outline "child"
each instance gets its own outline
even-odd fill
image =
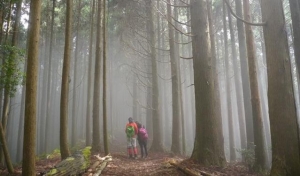
[[[141,152],[141,158],[144,158],[142,157],[146,158],[148,156],[147,147],[148,134],[147,131],[144,126],[143,126],[138,122],[136,122],[138,129],[138,141],[140,146]]]
[[[138,129],[136,123],[134,122],[132,117],[131,117],[127,120],[130,122],[126,124],[125,132],[127,136],[127,146],[129,157],[130,158],[132,158],[134,153],[134,157],[136,160],[137,156],[137,152],[136,141],[136,137],[138,133]]]

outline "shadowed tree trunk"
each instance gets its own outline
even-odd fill
[[[240,82],[240,77],[241,73],[239,69],[239,63],[237,55],[236,47],[235,42],[235,36],[233,27],[232,18],[230,13],[228,10],[228,19],[230,32],[230,36],[232,52],[232,64],[233,66],[234,84],[236,92],[237,106],[239,127],[241,146],[242,150],[246,148],[246,138],[245,123],[244,104],[244,100],[242,92],[242,90]]]
[[[230,157],[230,161],[234,161],[236,159],[235,146],[234,132],[233,119],[232,109],[231,92],[232,94],[231,90],[232,86],[231,85],[230,64],[230,60],[228,52],[228,44],[227,25],[226,15],[227,16],[226,10],[226,6],[224,1],[223,4],[223,17],[224,35],[224,39],[225,53],[224,57],[225,63],[225,69],[226,79],[225,79],[227,98],[226,97],[227,102],[228,118],[229,139]]]
[[[212,60],[211,60],[209,32],[207,17],[206,0],[198,0],[196,1],[191,1],[190,7],[191,17],[191,30],[193,35],[192,46],[194,68],[195,88],[196,122],[196,134],[195,138],[194,147],[191,158],[196,160],[202,164],[207,165],[223,165],[225,161],[225,155],[221,156],[220,150],[223,150],[219,144],[220,137],[218,128],[221,128],[220,124],[218,120],[214,114],[214,104],[213,100],[214,94],[213,71],[211,67]],[[211,135],[207,138],[207,134]]]
[[[64,58],[63,62],[62,79],[61,91],[60,112],[60,142],[61,158],[62,160],[70,156],[70,152],[68,146],[68,134],[67,136],[68,128],[68,109],[69,87],[69,74],[70,68],[71,50],[71,46],[72,24],[72,18],[73,0],[67,0],[66,3],[67,7],[66,14],[66,20],[65,39]]]
[[[174,39],[175,45],[175,56],[177,63],[178,86],[179,106],[179,124],[180,128],[178,129],[180,132],[180,139],[179,143],[182,148],[181,149],[181,154],[184,154],[186,152],[185,145],[185,140],[186,142],[185,135],[185,124],[183,102],[182,88],[181,69],[180,51],[180,47],[178,42],[180,42],[179,35],[179,31],[176,30],[175,33],[175,41]],[[174,18],[178,21],[180,21],[178,13],[179,13],[179,9],[178,8],[174,8]],[[180,29],[181,27],[177,21],[175,24],[175,28]],[[179,4],[178,0],[175,0],[174,3],[175,6],[179,5]]]
[[[73,78],[73,93],[72,112],[72,128],[71,141],[71,145],[73,148],[76,144],[77,140],[77,121],[78,107],[76,107],[77,99],[77,80],[78,66],[78,62],[79,56],[78,58],[80,48],[79,50],[80,33],[79,35],[80,27],[81,9],[81,0],[79,0],[78,3],[77,11],[78,13],[76,27],[76,40],[74,57],[74,61]]]
[[[49,13],[50,9],[50,1],[47,1],[44,13],[46,14],[45,17],[45,31],[43,31],[41,35],[44,36],[41,38],[45,38],[44,43],[44,49],[45,50],[40,53],[43,54],[43,60],[41,63],[42,67],[43,65],[42,72],[42,78],[41,85],[42,83],[41,94],[38,96],[41,96],[41,100],[39,104],[40,105],[39,112],[39,116],[38,114],[39,120],[38,131],[39,131],[37,139],[39,144],[37,149],[39,154],[40,153],[44,153],[45,152],[46,134],[45,130],[46,128],[46,119],[47,103],[48,99],[47,94],[47,90],[48,86],[47,85],[48,81],[49,67],[50,58],[48,54],[49,54],[49,42],[50,38],[49,34],[50,28],[50,17]]]
[[[95,152],[100,152],[101,149],[100,144],[100,128],[99,130],[100,124],[99,125],[100,119],[100,85],[101,59],[101,44],[100,46],[101,38],[101,3],[102,2],[98,1],[97,16],[97,22],[98,20],[97,27],[96,47],[95,61],[95,65],[94,88],[93,108],[93,126],[92,145],[92,150]]]
[[[265,152],[264,138],[263,127],[261,103],[260,101],[259,94],[258,80],[257,73],[257,59],[255,53],[256,53],[254,43],[253,33],[251,27],[251,26],[246,24],[245,27],[246,36],[247,50],[248,57],[250,82],[251,96],[252,105],[253,119],[254,138],[255,150],[255,164],[254,166],[256,170],[260,170],[265,168],[265,161],[266,157]],[[244,9],[244,16],[247,21],[251,21],[250,15],[249,4],[249,0],[245,0],[243,1]]]
[[[86,120],[86,146],[92,145],[91,144],[91,116],[92,98],[92,65],[93,61],[92,57],[93,47],[94,26],[94,22],[95,4],[95,0],[93,0],[91,6],[91,14],[90,18],[91,22],[90,31],[90,35],[89,52],[88,77],[87,97],[87,101]]]
[[[251,101],[250,84],[248,72],[248,66],[247,55],[244,26],[243,22],[239,20],[237,20],[238,37],[239,45],[239,51],[241,67],[241,74],[242,80],[241,78],[243,89],[244,106],[245,114],[245,118],[247,143],[245,145],[242,140],[241,146],[244,148],[248,146],[250,144],[254,142],[253,129],[253,125],[252,108]],[[241,0],[235,0],[236,6],[236,13],[239,17],[243,17]],[[245,131],[241,131],[241,135],[243,135],[242,133],[246,132]],[[239,129],[242,130],[244,129]]]
[[[3,34],[2,36],[3,26],[3,22],[4,10],[4,6],[0,6],[0,32],[1,30],[0,35],[0,45],[2,42],[2,38]],[[2,98],[1,95],[0,97]],[[1,106],[1,102],[0,104]]]
[[[177,52],[175,52],[174,30],[172,25],[174,25],[174,23],[172,19],[172,12],[170,2],[170,0],[167,0],[167,8],[168,24],[169,44],[170,50],[171,70],[172,90],[172,140],[171,151],[174,153],[179,154],[180,152],[180,123],[180,114],[179,93],[179,85],[178,80],[179,82],[178,73],[178,57]]]
[[[104,149],[105,155],[108,155],[109,153],[108,142],[108,138],[107,121],[107,82],[107,76],[106,70],[107,64],[106,45],[106,34],[107,36],[106,27],[106,0],[103,0],[103,17],[102,22],[103,40],[103,131]]]
[[[27,70],[26,86],[25,107],[25,115],[24,132],[23,151],[22,174],[24,176],[29,176],[36,175],[35,160],[36,154],[35,156],[36,144],[36,126],[37,104],[37,84],[38,78],[37,80],[38,74],[38,55],[40,32],[40,25],[41,19],[40,21],[41,7],[41,0],[32,0],[30,4],[29,24],[28,39],[28,50],[27,63],[28,61]]]
[[[220,127],[218,131],[219,131],[219,140],[218,142],[220,146],[220,148],[224,148],[224,143],[222,125],[221,105],[220,94],[219,83],[218,74],[217,63],[216,50],[215,37],[214,32],[215,32],[213,24],[212,15],[212,2],[213,1],[209,0],[207,2],[208,19],[209,25],[209,29],[211,45],[212,63],[213,68],[214,68],[213,72],[214,86],[214,117],[215,115],[217,119],[219,124],[217,125]],[[225,156],[224,151],[225,150],[220,150],[220,156]]]
[[[4,158],[6,162],[6,166],[7,168],[9,173],[13,173],[14,171],[14,170],[11,160],[8,149],[6,140],[5,135],[5,133],[3,129],[2,123],[0,121],[0,140],[2,147]]]
[[[50,146],[49,147],[50,140],[46,140],[51,136],[50,124],[51,120],[51,103],[52,97],[50,96],[52,92],[51,93],[52,87],[52,79],[51,81],[52,75],[52,57],[53,43],[54,27],[55,9],[55,4],[56,0],[53,0],[52,3],[52,8],[50,34],[49,59],[49,69],[48,76],[47,93],[47,97],[46,116],[45,135],[45,151],[46,153],[50,151],[49,150]]]
[[[262,14],[262,21],[266,21],[268,23],[264,27],[264,35],[266,51],[268,82],[268,91],[269,113],[271,134],[272,146],[272,162],[271,175],[300,175],[299,134],[294,96],[292,82],[291,69],[288,46],[286,33],[285,30],[285,24],[282,0],[265,0],[261,2]]]
[[[150,55],[151,62],[151,66],[152,80],[151,79],[152,85],[152,107],[151,105],[152,111],[153,135],[153,142],[151,148],[152,151],[163,151],[162,134],[161,130],[160,115],[159,95],[158,82],[157,69],[156,56],[156,52],[154,47],[155,45],[155,40],[154,42],[155,37],[154,30],[153,18],[152,14],[153,10],[152,4],[152,0],[146,0],[146,10],[147,20],[146,24],[147,32],[147,39],[150,51],[149,55]]]
[[[2,126],[4,134],[5,137],[6,135],[6,131],[8,115],[10,110],[10,94],[11,88],[9,84],[10,84],[9,82],[7,86],[6,84],[4,87],[4,93],[3,108],[2,105],[2,88],[0,88],[1,90],[0,102],[2,110]],[[8,38],[9,32],[10,34],[11,16],[12,16],[11,12],[13,4],[13,2],[11,1],[9,1],[9,8],[10,6],[7,16],[7,21],[5,38],[4,43],[5,45],[9,45]],[[5,73],[3,72],[0,73],[6,75],[8,81],[11,82],[12,76],[12,75],[9,71]],[[0,144],[0,161],[2,164],[4,158],[3,151],[1,148],[2,147]],[[5,61],[5,57],[3,57],[2,60],[3,64]],[[16,42],[16,39],[15,39],[11,42]],[[0,31],[1,34],[3,32],[1,31]],[[9,57],[14,57],[12,56],[11,56]],[[14,47],[13,43],[12,44]],[[14,32],[13,34],[15,34]]]
[[[292,21],[293,30],[294,46],[294,50],[295,58],[297,66],[298,75],[300,75],[300,3],[299,5],[300,1],[298,0],[289,0],[290,6],[291,15]]]

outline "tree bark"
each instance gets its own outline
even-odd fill
[[[152,151],[163,151],[163,145],[161,136],[162,136],[161,130],[160,115],[159,95],[158,82],[157,71],[156,52],[154,47],[155,45],[155,40],[154,42],[155,37],[154,33],[153,14],[152,0],[146,0],[146,10],[147,20],[146,24],[147,32],[147,39],[150,51],[149,55],[150,55],[151,62],[152,84],[152,113],[153,133],[153,142],[151,148]]]
[[[230,31],[230,35],[232,51],[232,58],[233,68],[234,82],[236,92],[238,117],[240,136],[241,148],[244,149],[246,148],[246,138],[245,123],[244,104],[244,100],[242,92],[241,83],[240,85],[241,80],[240,79],[241,73],[239,69],[239,63],[238,59],[237,54],[235,43],[235,35],[234,33],[232,19],[229,11],[228,10],[229,27]]]
[[[237,20],[238,37],[239,45],[239,49],[241,68],[241,77],[243,92],[244,103],[245,117],[247,144],[242,143],[242,147],[246,147],[250,144],[254,142],[253,129],[252,105],[251,102],[250,84],[248,72],[248,68],[247,53],[244,28],[244,23],[239,20]],[[236,6],[236,11],[237,15],[241,17],[243,17],[241,0],[235,0]],[[244,131],[240,132],[244,134]],[[242,130],[244,129],[239,129]]]
[[[98,1],[97,18],[98,23],[97,24],[97,32],[95,61],[95,67],[94,86],[93,115],[93,126],[92,145],[92,150],[95,152],[100,152],[101,149],[100,144],[100,128],[99,130],[100,124],[99,125],[100,119],[100,108],[99,110],[100,104],[100,85],[101,59],[101,44],[100,46],[101,38],[101,1]]]
[[[90,36],[89,51],[89,55],[88,74],[88,79],[87,98],[87,102],[86,119],[86,144],[87,146],[91,145],[91,116],[92,98],[92,67],[93,59],[92,55],[93,49],[94,23],[95,4],[95,0],[93,0],[91,6],[91,14],[90,18],[91,22],[90,31]]]
[[[106,38],[106,34],[107,36],[106,27],[106,5],[106,0],[103,0],[103,5],[102,3],[103,9],[103,17],[102,22],[103,40],[103,133],[104,147],[104,151],[107,156],[109,153],[108,142],[108,138],[107,121],[107,75],[106,70],[107,64],[106,65],[107,61]]]
[[[52,7],[51,23],[50,32],[49,57],[49,68],[47,82],[48,80],[47,89],[47,101],[46,116],[45,135],[45,151],[46,153],[49,152],[49,144],[50,140],[46,140],[50,137],[51,131],[50,132],[51,113],[51,103],[52,97],[50,96],[52,92],[51,93],[52,87],[52,79],[51,81],[52,75],[52,57],[53,43],[54,27],[55,9],[55,4],[56,0],[53,0]]]
[[[218,129],[222,127],[219,126],[218,120],[214,114],[213,102],[214,96],[213,69],[212,71],[211,66],[212,62],[211,60],[209,32],[207,17],[206,0],[200,0],[196,1],[191,1],[190,7],[191,17],[191,30],[193,35],[192,46],[194,69],[194,76],[195,80],[194,84],[195,88],[196,124],[196,134],[195,138],[194,147],[191,158],[196,160],[200,163],[206,165],[223,165],[225,156],[220,155],[220,150],[224,150],[219,145],[218,141],[220,140],[219,132]],[[208,139],[207,134],[210,134]]]
[[[172,24],[174,23],[172,19],[172,13],[170,0],[167,0],[167,10],[168,22],[169,40],[170,54],[171,66],[171,70],[172,90],[172,140],[171,151],[174,153],[179,154],[180,152],[180,113],[179,94],[179,85],[178,80],[179,82],[178,69],[178,55],[176,55],[175,50],[174,30]]]
[[[78,13],[76,27],[76,40],[74,57],[74,61],[73,78],[73,92],[72,111],[72,124],[71,145],[72,147],[76,145],[77,140],[77,121],[78,107],[76,107],[77,99],[77,82],[78,62],[79,56],[78,58],[79,52],[79,47],[80,36],[79,32],[80,28],[81,8],[81,0],[79,0],[78,3],[77,11]]]
[[[300,175],[300,166],[299,149],[300,145],[299,138],[299,127],[297,123],[296,107],[295,107],[293,90],[289,52],[286,33],[285,30],[285,24],[282,0],[265,0],[261,2],[262,20],[267,21],[267,25],[263,27],[266,50],[268,82],[268,92],[269,112],[272,146],[272,162],[271,175]]]
[[[292,21],[293,30],[294,52],[296,62],[297,66],[298,75],[300,75],[300,7],[299,0],[289,0],[290,5],[290,9]]]
[[[251,96],[252,105],[253,119],[254,136],[255,152],[255,164],[254,166],[256,170],[266,169],[265,168],[265,162],[266,158],[265,151],[264,139],[262,115],[261,102],[260,103],[259,92],[258,82],[257,71],[257,59],[255,55],[255,51],[253,33],[251,27],[251,26],[246,24],[245,27],[246,35],[247,51],[248,57],[250,82]],[[245,0],[243,1],[244,5],[244,16],[246,20],[251,20],[250,15],[249,4],[249,0]]]
[[[217,125],[221,128],[218,129],[219,133],[219,141],[218,141],[220,148],[223,148],[223,150],[220,150],[220,156],[225,156],[224,151],[224,142],[222,126],[221,104],[220,95],[219,83],[218,74],[219,70],[217,68],[217,63],[216,48],[214,30],[213,22],[212,17],[212,1],[210,0],[208,0],[207,2],[208,20],[209,26],[210,40],[211,44],[212,62],[213,70],[214,90],[214,117],[215,115],[219,124]],[[223,160],[225,161],[225,157]]]
[[[68,131],[68,108],[69,86],[69,78],[70,66],[71,52],[72,44],[71,46],[72,26],[72,18],[73,0],[67,0],[66,3],[67,7],[66,14],[66,20],[65,39],[64,58],[63,62],[62,79],[61,92],[60,113],[60,142],[61,158],[62,160],[70,156],[70,152],[68,146],[68,137],[67,133]]]
[[[224,58],[225,62],[225,68],[226,80],[225,85],[226,83],[227,101],[228,119],[229,139],[230,157],[230,161],[234,161],[236,159],[235,146],[234,129],[233,122],[232,105],[231,96],[231,92],[232,84],[231,86],[230,64],[230,60],[228,52],[228,44],[227,25],[226,15],[227,16],[226,10],[226,6],[224,0],[223,2],[223,18],[224,34],[224,38],[225,54]]]
[[[28,33],[28,48],[27,63],[28,61],[27,70],[26,88],[25,107],[25,118],[24,131],[23,152],[22,175],[27,176],[31,176],[36,174],[35,166],[36,132],[36,123],[37,107],[36,109],[37,103],[37,94],[38,58],[40,30],[40,24],[41,18],[40,20],[41,8],[41,0],[32,0],[30,4],[29,25],[30,25]]]
[[[6,162],[6,166],[8,170],[8,172],[12,174],[14,171],[14,170],[11,160],[8,149],[7,144],[5,137],[5,133],[3,129],[2,123],[0,121],[0,141],[2,145],[3,154]]]

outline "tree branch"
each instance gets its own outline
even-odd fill
[[[259,23],[255,23],[247,21],[236,15],[233,11],[228,1],[226,0],[223,1],[225,2],[227,6],[230,11],[231,14],[237,19],[249,25],[256,26],[265,26],[266,24],[266,22]]]

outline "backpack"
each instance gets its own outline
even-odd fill
[[[136,134],[135,133],[133,125],[128,125],[126,129],[126,131],[127,137],[131,138],[132,137]]]
[[[141,139],[146,140],[148,139],[148,134],[146,129],[144,128],[140,128],[139,131],[139,135]]]

